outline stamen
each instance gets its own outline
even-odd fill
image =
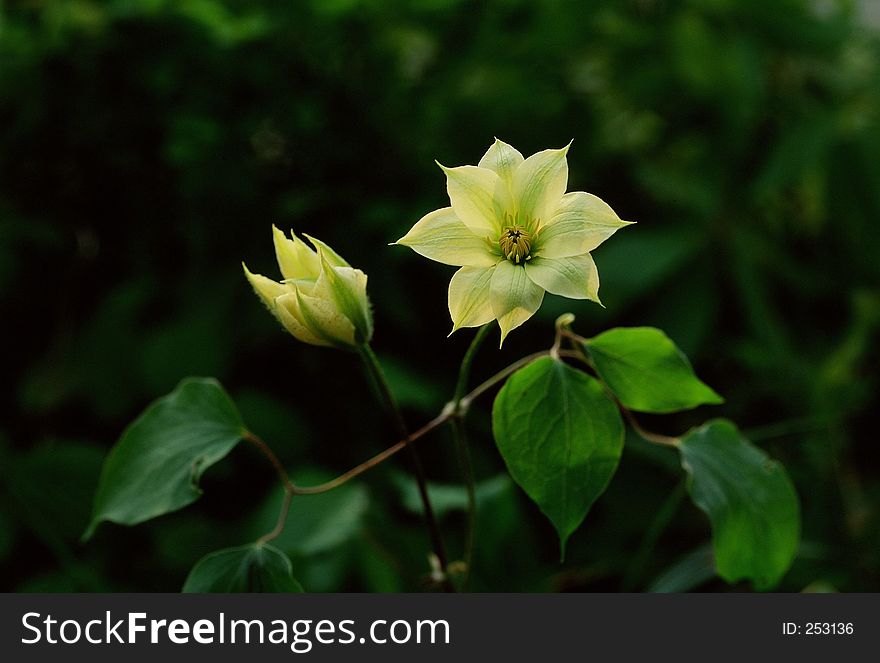
[[[507,226],[499,238],[498,242],[502,253],[507,259],[517,264],[524,262],[531,259],[530,251],[533,235],[520,226]]]

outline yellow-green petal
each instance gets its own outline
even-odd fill
[[[316,252],[311,249],[291,232],[291,238],[287,238],[283,232],[273,225],[273,240],[278,264],[284,279],[316,279],[320,269],[320,265]]]
[[[453,325],[452,333],[463,327],[476,327],[484,325],[494,319],[495,315],[490,298],[490,287],[492,276],[496,269],[494,265],[490,267],[463,267],[454,274],[449,284],[448,297],[448,306]]]
[[[463,166],[452,168],[441,166],[447,176],[447,190],[453,210],[458,218],[475,234],[497,236],[500,232],[499,214],[502,208],[503,190],[499,176],[493,171],[475,166]]]
[[[516,149],[510,145],[496,138],[494,143],[489,147],[487,151],[478,163],[479,167],[491,170],[498,174],[501,179],[512,185],[513,174],[518,166],[524,161],[523,155]]]
[[[323,255],[331,264],[337,267],[350,267],[349,263],[344,259],[325,243],[307,234],[303,233],[303,234],[313,245],[317,249],[319,254]]]
[[[523,267],[504,259],[499,263],[493,273],[490,285],[490,300],[494,314],[501,329],[501,341],[502,345],[508,333],[528,320],[540,307],[544,294],[544,290],[529,279]]]
[[[329,344],[341,347],[352,347],[356,345],[356,330],[349,318],[341,312],[335,302],[307,295],[297,290],[296,293],[298,310],[301,315],[300,320],[309,330],[314,335],[324,340]]]
[[[550,293],[574,299],[589,299],[598,303],[599,276],[595,263],[588,252],[582,255],[555,259],[537,257],[525,264],[526,275],[538,286]]]
[[[290,292],[276,299],[274,312],[276,316],[288,332],[300,341],[313,345],[333,347],[335,343],[315,333],[305,324],[296,292]]]
[[[264,276],[250,272],[245,263],[241,263],[247,279],[260,299],[271,311],[274,306],[274,300],[278,297],[290,291],[288,286],[274,281]]]
[[[360,270],[349,267],[338,267],[331,264],[323,248],[319,244],[319,254],[322,261],[322,271],[311,292],[306,288],[299,288],[300,293],[326,302],[347,318],[356,330],[355,340],[358,344],[369,341],[373,333],[372,316],[366,293],[367,276]]]
[[[518,208],[520,223],[535,220],[546,221],[552,213],[556,211],[567,186],[568,168],[566,155],[568,150],[568,146],[560,149],[550,149],[539,152],[526,159],[517,167],[513,177],[513,196]]]
[[[409,247],[419,254],[435,261],[450,265],[487,267],[495,264],[498,259],[486,237],[474,234],[455,214],[451,206],[431,212],[418,221],[405,236],[395,243]]]
[[[619,229],[632,223],[620,219],[610,206],[598,197],[585,192],[572,192],[564,195],[558,208],[541,229],[539,237],[539,245],[534,253],[545,258],[560,258],[579,255],[593,250],[610,237]]]

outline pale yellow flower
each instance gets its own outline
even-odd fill
[[[508,333],[528,320],[540,307],[545,291],[570,298],[598,301],[599,276],[590,252],[629,222],[622,221],[606,202],[587,192],[566,192],[568,175],[567,148],[542,150],[526,159],[513,147],[497,139],[476,166],[444,167],[451,206],[434,211],[421,218],[397,244],[408,246],[421,255],[444,264],[459,266],[449,285],[448,304],[454,331],[462,327],[478,327],[497,319],[503,342]]]
[[[299,340],[314,345],[353,348],[368,342],[372,335],[372,315],[366,292],[367,277],[362,271],[353,268],[325,243],[306,235],[316,251],[292,234],[290,240],[277,228],[273,226],[273,236],[276,258],[284,280],[278,282],[258,274],[252,274],[242,262],[245,275],[262,301],[289,332]]]

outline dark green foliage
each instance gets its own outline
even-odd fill
[[[282,552],[271,546],[263,544],[257,544],[223,550],[212,553],[202,559],[195,565],[185,581],[182,591],[189,593],[268,592],[302,592],[302,588],[292,576],[291,562]]]

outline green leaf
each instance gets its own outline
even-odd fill
[[[459,484],[448,484],[428,482],[428,492],[435,516],[441,518],[455,511],[466,511],[469,505],[466,488]],[[485,502],[496,499],[511,487],[510,476],[505,473],[501,473],[477,482],[475,486],[475,495],[478,508]],[[416,481],[408,475],[399,474],[393,477],[401,492],[401,503],[404,508],[411,513],[421,516],[425,512]]]
[[[611,329],[586,342],[586,347],[599,375],[624,406],[631,410],[652,413],[666,413],[690,409],[703,404],[719,404],[724,401],[718,394],[696,377],[688,360],[673,342],[659,329],[648,327]]]
[[[276,592],[303,592],[301,585],[293,578],[290,559],[276,548],[263,544],[253,544],[218,551],[210,554],[199,560],[190,572],[182,589],[183,593]]]
[[[715,562],[719,576],[731,583],[744,579],[750,579],[758,590],[775,586],[790,566],[798,547],[800,531],[800,518],[797,494],[783,466],[769,457],[743,437],[730,421],[714,420],[688,434],[680,445],[683,466],[689,474],[688,489],[695,504],[708,515],[712,525]]]
[[[101,521],[112,521],[120,524],[133,525],[179,509],[195,501],[202,494],[197,484],[203,471],[227,455],[246,431],[235,405],[216,380],[205,378],[188,378],[180,383],[174,391],[151,404],[126,430],[105,461],[96,493],[91,522],[83,538],[88,539]]]
[[[558,531],[563,556],[567,539],[583,520],[592,504],[604,491],[616,469],[622,452],[624,429],[618,409],[597,380],[556,360],[546,356],[513,373],[495,399],[493,409],[493,430],[497,446],[513,478],[538,505]]]

